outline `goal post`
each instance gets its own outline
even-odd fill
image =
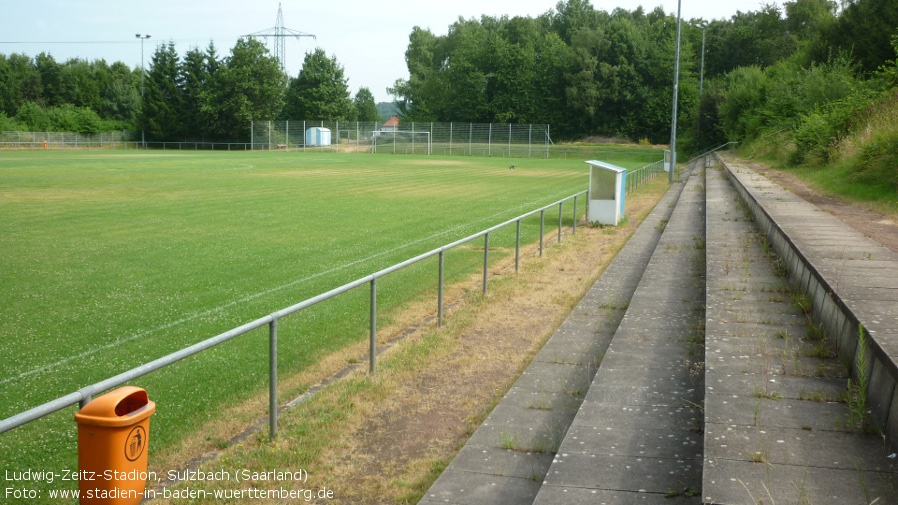
[[[381,152],[385,152],[397,154],[419,154],[432,155],[432,141],[431,132],[427,131],[397,130],[386,130],[382,129],[372,132],[372,147],[374,153]]]

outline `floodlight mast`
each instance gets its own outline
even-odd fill
[[[671,154],[671,163],[669,171],[669,182],[671,185],[674,181],[674,173],[676,169],[676,149],[677,117],[678,88],[679,70],[680,44],[681,0],[678,0],[678,6],[676,32],[676,50],[674,72],[673,99],[672,112],[672,120],[670,146]]]
[[[136,33],[135,37],[141,40],[141,101],[143,101],[145,89],[144,84],[145,71],[144,68],[144,41],[152,36],[149,34],[142,34]],[[142,128],[142,144],[145,150],[146,147],[144,130]]]
[[[302,37],[309,37],[316,39],[315,35],[297,31],[287,28],[284,25],[281,3],[279,4],[275,27],[258,32],[246,35],[246,37],[274,38],[274,52],[275,58],[279,61],[282,72],[286,73],[285,69],[286,49],[286,38],[290,37],[298,39]]]

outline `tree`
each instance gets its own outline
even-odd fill
[[[106,118],[131,123],[136,119],[140,106],[139,73],[132,71],[128,66],[121,62],[115,62],[110,67],[110,82],[103,93],[103,105],[101,115]]]
[[[354,104],[356,111],[357,120],[363,122],[376,122],[379,120],[379,116],[375,99],[370,90],[366,87],[362,87],[356,94],[354,100]]]
[[[356,116],[356,109],[350,96],[343,68],[338,62],[335,56],[329,58],[322,49],[318,48],[313,52],[306,54],[302,68],[296,79],[291,79],[286,99],[286,103],[282,117],[286,119],[353,120]]]
[[[777,5],[766,4],[757,12],[738,12],[728,21],[712,21],[707,29],[706,70],[709,75],[722,75],[738,67],[757,65],[763,68],[769,66],[790,55],[799,47],[795,34],[789,32],[787,22],[783,17],[780,9]]]
[[[151,60],[151,68],[145,79],[145,89],[138,124],[148,137],[155,140],[180,140],[184,132],[184,122],[181,116],[182,108],[182,96],[180,86],[182,79],[179,69],[179,59],[173,41],[166,44],[160,44],[155,50]]]
[[[218,60],[214,44],[211,41],[206,50],[201,52],[198,48],[191,49],[186,53],[180,69],[183,96],[181,116],[185,124],[185,133],[200,139],[211,133],[211,130],[203,120],[202,111],[214,75],[220,64]]]
[[[23,54],[12,54],[8,58],[0,53],[0,109],[11,116],[16,115],[23,104],[30,102],[36,102],[41,99],[42,91],[40,74],[34,66],[29,57]]]
[[[840,49],[853,53],[864,73],[872,74],[882,65],[898,56],[890,41],[898,24],[898,3],[894,0],[856,0],[849,2],[827,36],[830,54],[833,49]],[[828,58],[831,54],[818,55],[818,61]]]
[[[55,106],[60,105],[66,102],[73,93],[69,90],[75,83],[64,79],[64,66],[58,63],[52,55],[42,52],[35,59],[35,67],[40,75],[42,99],[43,103],[48,106]]]
[[[201,115],[206,126],[218,140],[245,139],[249,136],[251,123],[255,120],[267,120],[277,117],[284,107],[285,85],[285,77],[278,62],[260,41],[250,38],[241,38],[232,49],[230,57],[212,74],[208,91],[204,96]],[[211,69],[216,65],[211,57],[206,60]],[[207,56],[215,53],[207,50]]]

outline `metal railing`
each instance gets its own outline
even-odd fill
[[[558,243],[562,240],[564,203],[573,200],[573,233],[576,233],[578,198],[589,191],[585,190],[487,229],[389,267],[255,320],[188,347],[81,389],[16,415],[0,421],[0,433],[6,432],[76,404],[82,407],[88,403],[94,395],[123,384],[267,325],[269,329],[269,432],[272,439],[276,438],[278,411],[277,400],[278,320],[362,286],[370,285],[369,373],[375,374],[376,367],[377,282],[380,278],[434,256],[439,258],[437,309],[437,323],[442,326],[443,315],[444,255],[449,250],[482,237],[484,246],[482,293],[487,294],[490,234],[512,224],[516,224],[515,271],[519,271],[521,246],[521,221],[535,215],[540,214],[539,255],[543,257],[545,237],[545,215],[548,210],[558,207]]]
[[[732,152],[739,143],[739,142],[732,141],[707,150],[695,156],[685,163],[681,164],[681,166],[688,167],[692,165],[697,160],[701,158],[705,158],[705,168],[709,168],[710,159],[709,155],[717,152],[728,147]],[[685,167],[682,172],[678,169],[676,173],[678,181],[680,176],[685,171]]]
[[[49,150],[146,150],[152,149],[157,150],[230,151],[253,151],[253,145],[245,142],[227,142],[171,141],[163,142],[149,141],[145,142],[103,139],[95,139],[93,140],[58,140],[45,142],[41,140],[34,141],[28,140],[0,141],[0,149],[13,150],[28,150],[32,151]]]
[[[626,194],[629,194],[648,182],[656,178],[659,173],[664,173],[664,167],[665,163],[662,159],[661,161],[656,162],[635,170],[628,171],[626,175]]]

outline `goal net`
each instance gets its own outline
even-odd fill
[[[381,130],[372,131],[372,149],[374,153],[381,152],[400,154],[417,154],[428,155],[432,154],[432,149],[431,132],[427,131],[395,130]]]

